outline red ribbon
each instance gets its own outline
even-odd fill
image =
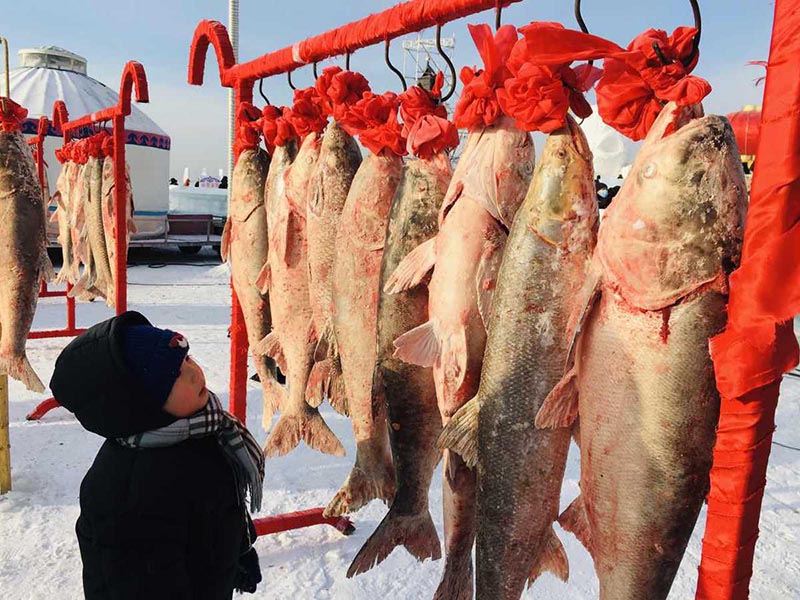
[[[114,144],[112,136],[107,134],[102,141],[102,152],[104,156],[112,156],[113,152]]]
[[[375,155],[390,152],[403,157],[406,153],[406,141],[402,134],[402,128],[398,120],[399,98],[394,92],[388,92],[378,95],[366,90],[361,100],[352,105],[340,121],[345,130],[353,136],[358,135],[361,143]]]
[[[419,86],[413,86],[399,96],[400,104],[400,114],[403,120],[402,135],[406,140],[406,151],[423,159],[427,159],[448,148],[454,148],[459,144],[458,131],[454,124],[448,120],[446,108],[440,102],[444,78],[442,71],[436,74],[432,90],[429,91]]]
[[[270,154],[272,154],[276,146],[283,146],[288,142],[297,138],[297,133],[292,124],[285,116],[289,109],[285,108],[280,108],[270,105],[263,107],[261,120],[260,121],[265,143]]]
[[[308,88],[295,90],[294,95],[294,102],[291,108],[288,112],[284,111],[284,116],[292,125],[300,138],[303,139],[309,134],[313,132],[320,133],[324,130],[327,124],[327,120],[321,97],[314,86]]]
[[[260,123],[259,121],[262,115],[261,111],[249,102],[241,102],[237,110],[237,127],[234,137],[234,155],[238,156],[242,151],[256,148],[260,141],[261,136]]]
[[[461,96],[456,106],[453,120],[459,128],[475,129],[490,126],[503,114],[497,98],[497,90],[511,74],[506,65],[509,56],[518,38],[516,30],[512,25],[502,26],[493,37],[490,26],[483,24],[481,25],[468,25],[469,29],[484,64],[484,69],[465,67],[461,70],[460,79],[464,85]]]
[[[1,101],[5,103],[6,107],[5,111],[0,111],[0,129],[5,132],[16,132],[21,130],[22,125],[28,114],[27,110],[9,98],[5,98]]]
[[[350,71],[344,71],[338,66],[325,68],[315,83],[315,87],[320,96],[322,105],[326,115],[332,115],[335,120],[340,121],[345,117],[349,107],[359,101],[366,92],[370,91],[370,87],[365,77],[358,73]]]
[[[682,63],[691,56],[697,29],[688,27],[678,27],[670,37],[664,31],[652,29],[646,31],[633,40],[626,49],[600,37],[562,28],[553,24],[538,24],[531,36],[526,36],[527,52],[536,64],[549,66],[562,65],[575,60],[604,59],[604,71],[597,85],[598,112],[605,122],[633,140],[643,139],[666,103],[673,100],[680,106],[696,104],[711,92],[711,86],[705,79],[690,75],[697,62],[697,55],[687,67]],[[652,45],[657,44],[662,54],[669,64],[664,64]]]

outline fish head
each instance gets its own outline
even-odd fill
[[[704,115],[700,106],[679,107],[671,102],[663,110],[645,141],[619,193],[606,213],[598,245],[598,256],[619,286],[628,292],[637,307],[649,309],[663,308],[701,287],[730,273],[739,262],[747,198],[741,161],[730,124],[723,116]]]
[[[579,252],[591,252],[595,244],[598,221],[598,209],[593,178],[593,156],[587,140],[582,130],[572,117],[568,116],[566,125],[552,133],[548,137],[531,185],[526,208],[531,211],[527,217],[530,227],[539,237],[553,245]]]
[[[499,220],[509,229],[519,207],[524,199],[534,173],[535,161],[535,150],[531,135],[514,127],[510,119],[503,117],[490,138],[495,150],[486,156],[492,158],[491,175],[493,175],[494,193],[494,202]]]

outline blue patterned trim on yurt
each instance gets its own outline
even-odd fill
[[[166,150],[170,150],[171,146],[171,140],[170,136],[130,130],[126,130],[126,145],[131,145],[148,147]],[[38,128],[38,120],[26,119],[22,127],[22,132],[25,134],[36,135]],[[93,129],[89,127],[73,131],[72,136],[74,138],[86,137],[94,133]],[[61,136],[50,123],[48,130],[47,136],[61,137]]]

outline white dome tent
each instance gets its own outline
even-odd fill
[[[618,185],[617,178],[622,174],[624,178],[635,155],[638,144],[632,141],[605,123],[598,114],[597,106],[593,106],[593,113],[582,122],[581,126],[585,134],[594,158],[594,166],[595,174],[599,176],[603,182],[610,186]]]
[[[36,134],[39,116],[51,117],[55,100],[64,100],[71,120],[118,103],[117,91],[88,76],[86,59],[61,48],[47,46],[20,50],[20,66],[10,72],[11,97],[29,111],[28,118],[23,126],[24,134]],[[169,153],[171,141],[166,132],[134,105],[131,114],[126,119],[126,156],[130,167],[135,208],[134,216],[138,231],[135,238],[160,236],[164,234],[168,204]],[[62,145],[63,139],[51,126],[45,144],[44,156],[48,164],[48,179],[53,187],[61,167],[54,156],[54,150]]]

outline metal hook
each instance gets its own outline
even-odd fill
[[[263,83],[264,79],[263,78],[259,80],[259,85],[258,87],[259,93],[262,98],[266,104],[267,105],[271,105],[270,101],[269,100],[265,95],[263,91]]]
[[[350,64],[351,52],[347,50],[345,57],[345,67],[347,71],[350,71]]]
[[[318,79],[317,64],[317,62],[314,62],[313,65],[313,73],[315,80]]]
[[[390,46],[390,40],[386,38],[385,45],[385,61],[390,70],[396,74],[400,78],[403,90],[403,91],[407,91],[407,85],[404,77],[401,71],[400,71],[391,63],[390,58],[389,52]]]
[[[498,0],[496,4],[495,15],[495,26],[496,32],[501,27],[502,21],[502,6],[500,0]]]
[[[436,38],[435,36],[436,49],[446,63],[450,72],[452,79],[452,85],[448,93],[441,98],[441,102],[443,103],[449,100],[453,95],[456,89],[456,73],[454,65],[446,53],[444,53],[441,43],[441,32],[442,28],[441,24],[438,24],[436,30]]]
[[[696,60],[699,51],[699,47],[702,31],[702,17],[699,5],[698,0],[690,0],[690,4],[692,8],[695,26],[698,32],[694,39],[691,53],[682,63],[685,68],[689,68],[692,63]],[[663,65],[671,65],[673,61],[667,58],[657,43],[653,43],[653,48],[656,54]]]
[[[581,0],[575,0],[574,9],[575,17],[582,32],[588,34],[589,34],[588,28],[582,16],[581,9]],[[591,67],[594,63],[594,60],[589,60],[587,64]]]
[[[288,70],[287,74],[287,78],[289,87],[293,90],[297,89],[295,85],[293,84],[292,79],[292,72]]]

